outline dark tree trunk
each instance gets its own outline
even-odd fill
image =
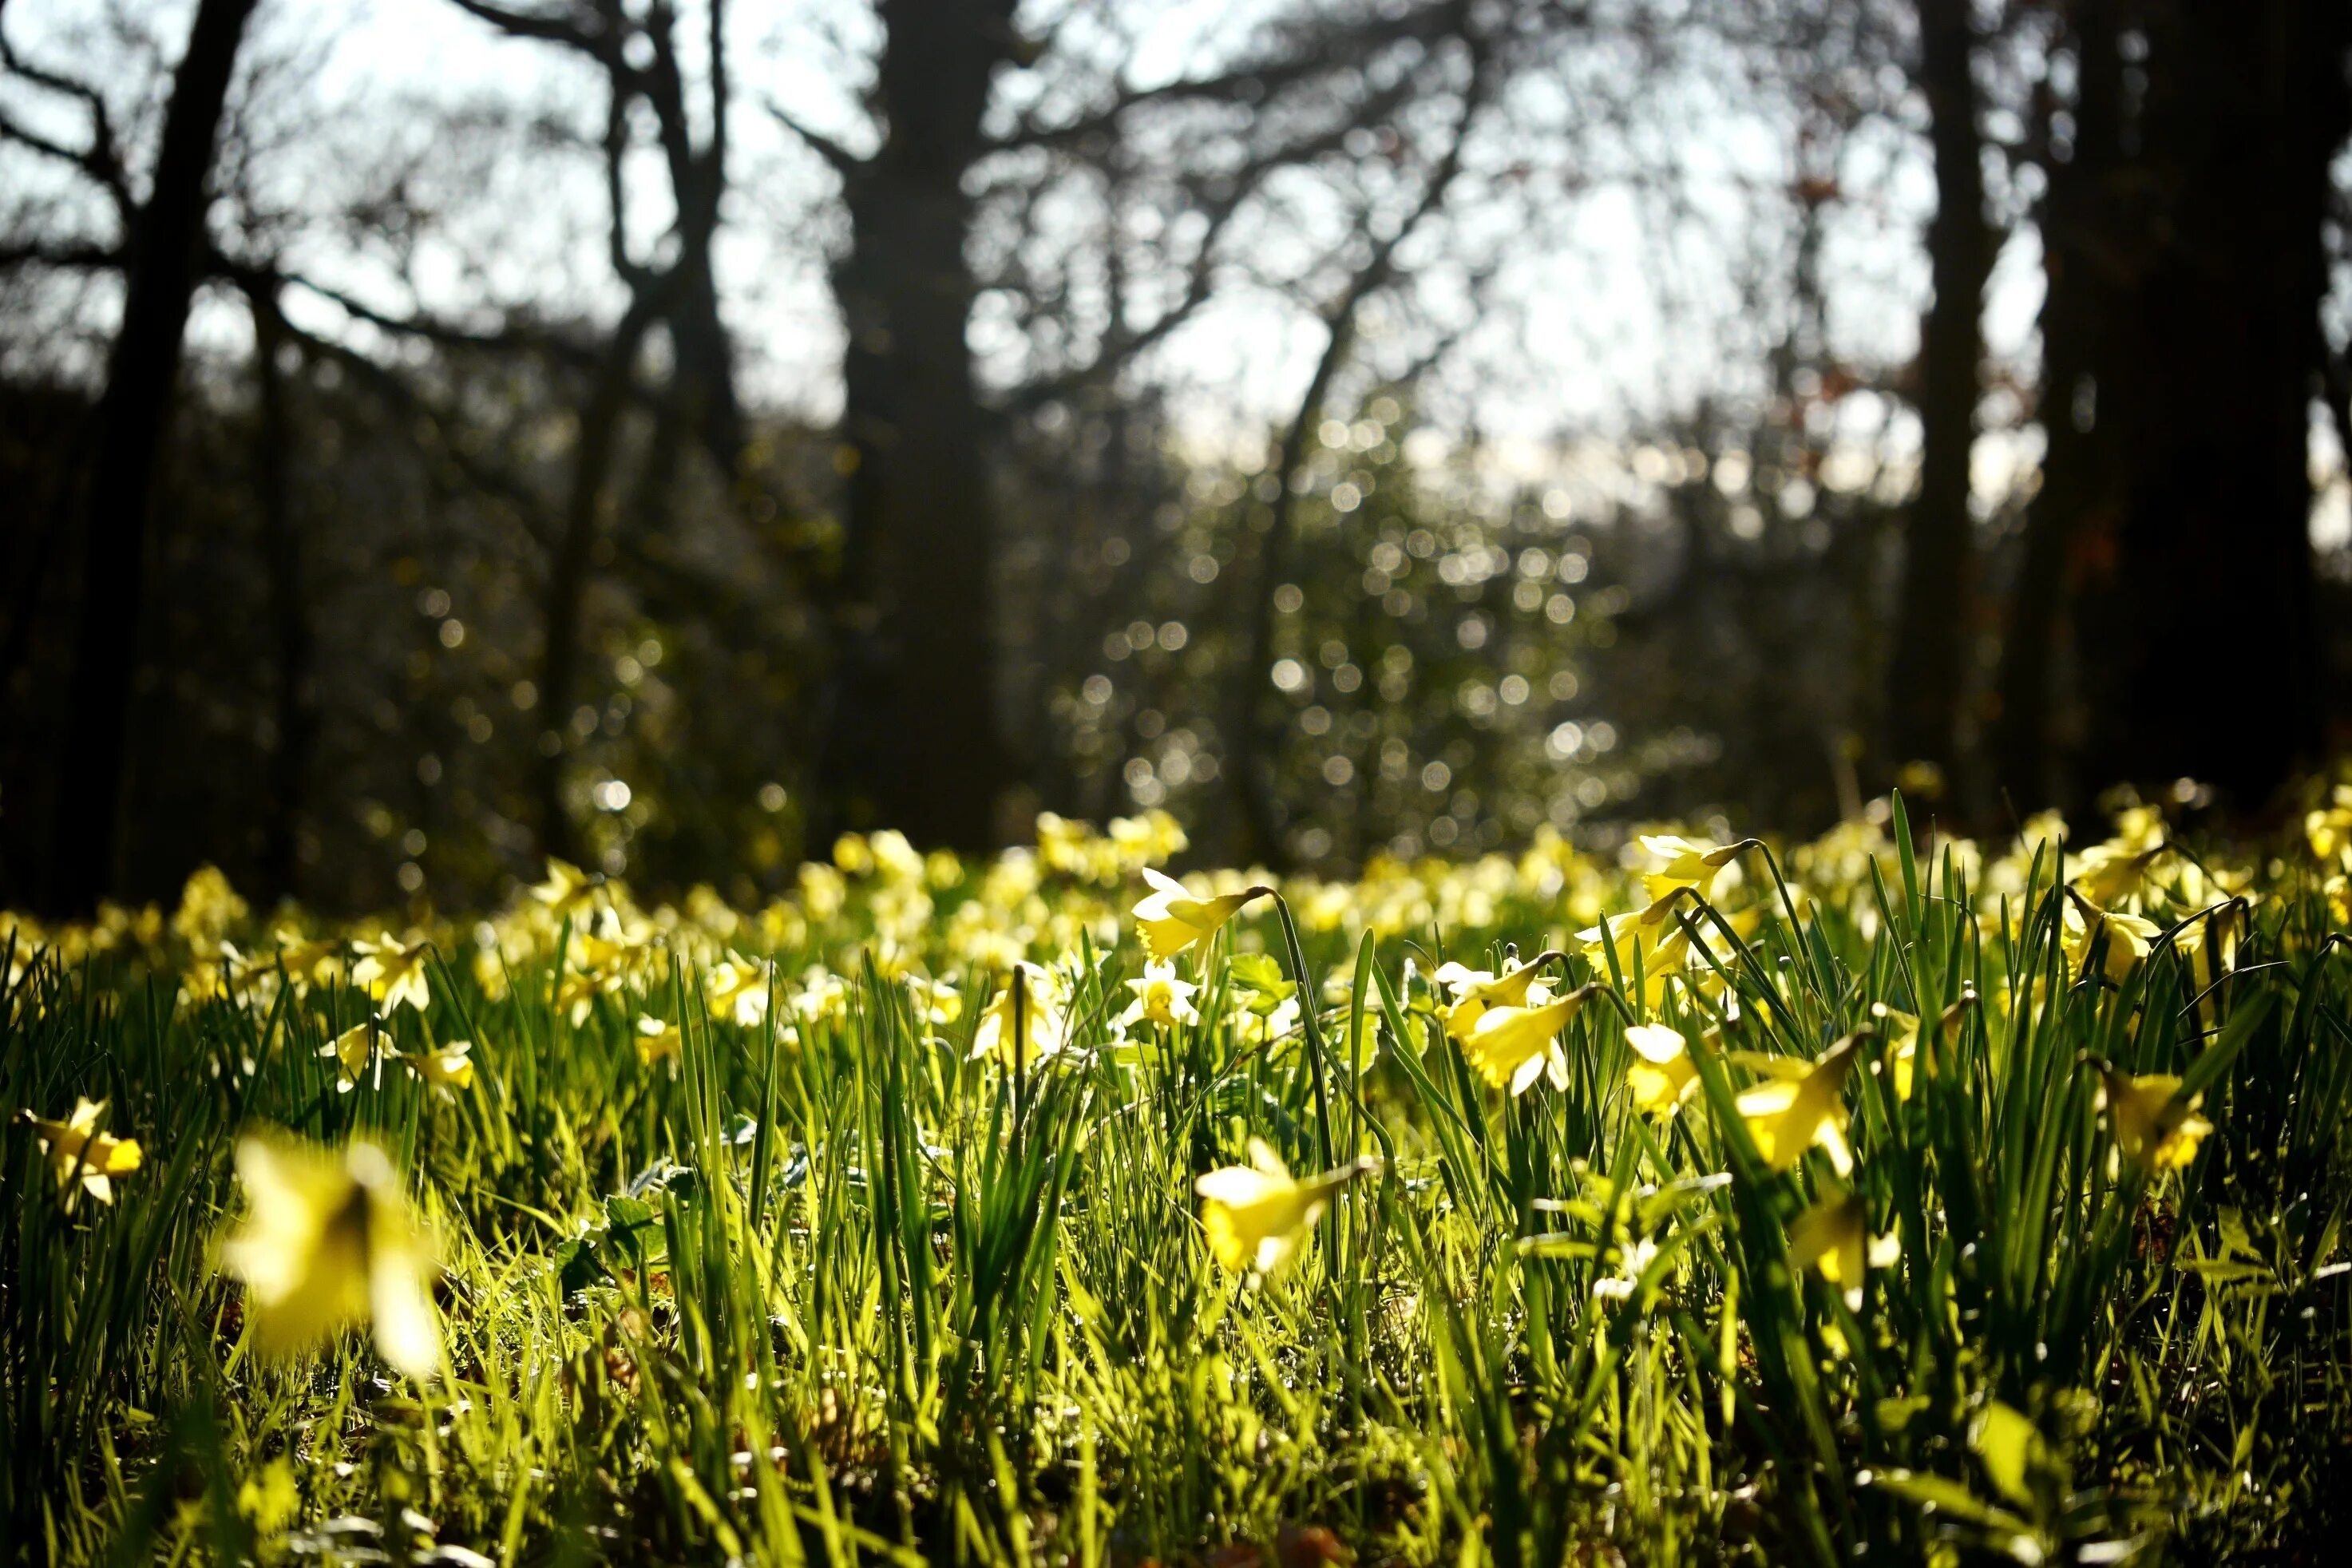
[[[201,0],[175,78],[151,186],[131,237],[122,321],[110,352],[84,520],[80,610],[53,841],[52,896],[60,909],[86,910],[111,886],[120,850],[129,709],[142,618],[144,564],[153,480],[168,421],[204,232],[208,181],[220,121],[252,0]]]
[[[2268,0],[2229,5],[2170,0],[2146,6],[2148,84],[2137,131],[2144,180],[2160,204],[2144,231],[2136,286],[2119,305],[2122,347],[2098,385],[2100,424],[2114,418],[2124,475],[2116,516],[2088,539],[2083,644],[2095,779],[2160,783],[2189,774],[2225,786],[2243,805],[2258,805],[2316,752],[2319,679],[2307,459],[2311,401],[2321,380],[2315,317],[2327,284],[2320,233],[2329,195],[2328,166],[2352,120],[2344,74],[2352,6]]]
[[[994,846],[998,796],[1013,780],[998,720],[993,582],[995,530],[987,453],[988,419],[978,401],[966,331],[976,289],[964,250],[973,210],[961,181],[983,149],[982,123],[992,72],[1012,47],[1012,0],[883,0],[887,40],[876,90],[886,138],[877,153],[845,174],[852,247],[835,280],[847,328],[844,442],[853,458],[836,654],[823,770],[827,803],[842,826],[898,826],[919,842],[976,851]]]
[[[288,339],[274,291],[262,287],[248,292],[255,333],[258,402],[253,479],[262,530],[275,659],[275,748],[272,753],[261,867],[263,887],[272,897],[299,898],[299,841],[306,785],[318,728],[312,665],[314,642],[305,590],[302,542],[292,488],[293,429],[279,356]]]
[[[2011,807],[2021,814],[2053,802],[2074,806],[2053,771],[2052,724],[2055,660],[2074,566],[2072,557],[2084,516],[2113,506],[2107,443],[2095,426],[2100,356],[2108,298],[2122,283],[2109,185],[2118,159],[2121,71],[2116,17],[2110,0],[2075,0],[2068,16],[2077,79],[2069,156],[2047,161],[2048,184],[2040,216],[2046,298],[2041,314],[2042,361],[2038,415],[2045,437],[2042,484],[2028,508],[2023,547],[2003,631],[1993,743],[1996,777]]]
[[[1919,406],[1923,441],[1920,488],[1906,530],[1887,699],[1892,762],[1927,762],[1952,778],[1969,608],[1970,458],[1979,392],[1981,302],[1993,249],[1984,216],[1981,153],[1972,70],[1973,41],[1968,0],[1920,0],[1921,80],[1930,109],[1938,207],[1927,233],[1934,299],[1923,324]]]

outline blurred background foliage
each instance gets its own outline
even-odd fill
[[[166,893],[209,859],[241,887],[334,908],[485,902],[558,853],[661,889],[707,881],[749,902],[842,829],[898,825],[921,843],[974,849],[1023,838],[1038,810],[1091,818],[1164,805],[1209,858],[1331,868],[1678,816],[1810,832],[1895,781],[1968,826],[2194,773],[2249,813],[2341,739],[2346,530],[2352,9],[2280,0],[1237,0],[1222,6],[996,0],[465,0],[47,4],[0,5],[0,899],[64,908]]]

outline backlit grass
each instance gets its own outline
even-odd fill
[[[327,924],[247,909],[216,876],[199,875],[178,908],[1,937],[0,1106],[25,1111],[0,1154],[0,1489],[9,1551],[23,1560],[1283,1562],[2116,1561],[2325,1551],[2352,1463],[2352,1272],[2342,1240],[2352,1047],[2344,855],[2352,810],[2320,807],[2290,842],[2209,845],[2138,807],[2088,848],[2047,819],[1999,847],[1916,837],[1898,803],[1809,846],[1653,838],[1602,858],[1547,837],[1517,860],[1372,868],[1356,884],[1197,877],[1174,895],[1139,880],[1182,845],[1159,818],[1097,834],[1048,819],[1036,849],[968,867],[883,836],[847,842],[767,910],[734,910],[705,893],[657,909],[563,867],[493,918]]]

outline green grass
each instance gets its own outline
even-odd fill
[[[29,1561],[792,1562],[1456,1562],[2315,1560],[2352,1518],[2352,1272],[2344,1264],[2352,971],[2322,861],[2305,846],[2165,847],[2130,890],[2161,934],[2136,964],[2067,951],[2056,847],[1916,855],[1898,803],[1885,833],[1856,825],[1818,847],[1743,852],[1736,880],[1665,915],[1712,945],[1670,984],[1630,944],[1570,959],[1565,980],[1605,983],[1565,1035],[1570,1082],[1509,1098],[1483,1085],[1432,1011],[1428,975],[1447,956],[1490,968],[1645,901],[1623,872],[1558,848],[1444,873],[1388,868],[1358,889],[1293,885],[1192,956],[1203,1024],[1110,1037],[1142,959],[1119,916],[1139,889],[1025,867],[866,874],[761,914],[637,912],[617,889],[588,892],[561,919],[525,899],[493,928],[434,923],[430,1005],[391,1012],[398,1048],[473,1040],[473,1087],[446,1095],[395,1069],[343,1094],[320,1048],[369,1009],[345,966],[289,973],[265,926],[212,892],[192,898],[175,931],[16,931],[0,1005],[0,1107],[56,1118],[86,1094],[147,1152],[110,1204],[65,1203],[27,1129],[0,1142],[0,1514],[9,1553]],[[215,1249],[243,1205],[229,1160],[239,1131],[266,1123],[330,1145],[363,1133],[391,1152],[440,1239],[446,1373],[420,1384],[387,1373],[362,1331],[293,1360],[259,1353]],[[1223,1272],[1203,1247],[1192,1184],[1255,1134],[1303,1172],[1370,1160],[1289,1267],[1261,1284]],[[1733,1106],[1762,1056],[1812,1058],[1858,1031],[1848,1182],[1817,1152],[1776,1173]],[[1007,1068],[965,1050],[1002,960],[1020,949],[1073,978],[1076,1049]],[[2117,1154],[2092,1061],[2183,1076],[2214,1128],[2184,1170],[2153,1173]],[[1836,1286],[1789,1264],[1789,1226],[1820,1197],[1852,1189],[1902,1248],[1850,1308]],[[1627,1023],[1665,1021],[1699,1043],[1694,1097],[1670,1120],[1632,1107]],[[727,952],[768,957],[769,1026],[711,1001]],[[1896,1094],[1883,1005],[1925,1019],[1909,1098]],[[1247,1021],[1288,979],[1321,1004],[1279,1040]],[[961,982],[961,1016],[943,1024],[887,969]],[[819,962],[845,984],[837,1016],[795,1006]],[[681,1026],[677,1058],[640,1060],[642,1015]],[[2243,895],[2243,934],[2227,954],[2205,910]]]

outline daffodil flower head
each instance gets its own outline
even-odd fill
[[[1858,1058],[1859,1037],[1847,1037],[1811,1063],[1796,1058],[1741,1058],[1770,1075],[1766,1081],[1741,1092],[1735,1102],[1759,1155],[1769,1167],[1780,1173],[1794,1169],[1809,1147],[1821,1147],[1841,1176],[1850,1173],[1853,1160],[1845,1136],[1847,1113],[1843,1100],[1844,1086]]]
[[[112,1178],[138,1171],[143,1157],[140,1142],[98,1130],[108,1102],[78,1098],[70,1115],[62,1121],[41,1119],[26,1110],[22,1117],[43,1146],[44,1157],[70,1206],[75,1181],[79,1180],[79,1189],[101,1203],[112,1203]]]
[[[1575,940],[1580,951],[1604,963],[1612,951],[1629,983],[1638,961],[1643,974],[1644,996],[1654,1002],[1663,993],[1665,978],[1686,966],[1692,951],[1686,928],[1674,915],[1675,907],[1689,890],[1676,886],[1638,910],[1620,914],[1578,932]]]
[[[1361,1168],[1353,1164],[1305,1180],[1295,1178],[1278,1154],[1261,1139],[1254,1137],[1248,1142],[1249,1165],[1227,1167],[1203,1173],[1194,1184],[1202,1203],[1202,1220],[1210,1251],[1226,1269],[1264,1277],[1273,1274],[1293,1257],[1303,1239],[1328,1207],[1331,1195],[1357,1175]]]
[[[322,1150],[276,1134],[255,1134],[239,1140],[235,1163],[249,1205],[243,1226],[221,1246],[221,1267],[245,1285],[247,1320],[256,1345],[268,1354],[290,1354],[313,1347],[344,1328],[370,1324],[378,1351],[394,1369],[415,1378],[429,1375],[442,1362],[440,1326],[429,1289],[437,1271],[429,1237],[410,1215],[399,1175],[382,1148],[361,1140],[340,1151]]]
[[[1915,1085],[1920,1022],[1916,1016],[1876,1004],[1872,1008],[1874,1022],[1887,1043],[1884,1059],[1896,1099],[1908,1101]]]
[[[2062,948],[2074,964],[2077,980],[2088,977],[2095,958],[2105,978],[2119,986],[2134,967],[2148,954],[2162,928],[2141,917],[2104,909],[2075,888],[2070,887],[2060,933]]]
[[[531,898],[559,919],[571,913],[592,901],[600,879],[564,860],[551,857],[547,861],[548,879],[530,889]]]
[[[756,1026],[765,1018],[770,1000],[771,965],[767,963],[730,954],[712,965],[708,977],[708,999],[710,1015],[746,1028]]]
[[[1664,862],[1664,866],[1643,876],[1643,888],[1653,900],[1663,899],[1685,887],[1695,889],[1701,897],[1709,897],[1724,871],[1747,846],[1744,842],[1725,846],[1705,841],[1696,841],[1675,835],[1643,835],[1638,840],[1643,850]]]
[[[1247,903],[1274,890],[1259,885],[1236,893],[1204,899],[1194,897],[1181,883],[1153,868],[1145,867],[1141,873],[1153,889],[1131,910],[1142,941],[1153,960],[1168,961],[1214,935]]]
[[[1682,1031],[1660,1023],[1629,1026],[1624,1036],[1634,1055],[1625,1075],[1636,1109],[1658,1118],[1672,1118],[1697,1089],[1697,1073]]]
[[[677,1024],[650,1015],[643,1015],[636,1021],[635,1043],[642,1065],[650,1066],[656,1062],[682,1057],[684,1035]]]
[[[2213,1131],[2212,1124],[2198,1113],[2202,1095],[2181,1096],[2181,1079],[2172,1075],[2131,1075],[2104,1069],[2098,1102],[2109,1116],[2116,1143],[2124,1155],[2137,1164],[2158,1172],[2183,1169],[2193,1162],[2202,1139]]]
[[[1124,1026],[1146,1021],[1164,1026],[1197,1023],[1200,1016],[1192,1000],[1199,988],[1197,984],[1179,977],[1173,960],[1149,962],[1143,975],[1126,983],[1137,998],[1118,1019]]]
[[[1811,1268],[1829,1284],[1841,1289],[1848,1310],[1858,1310],[1862,1305],[1865,1268],[1881,1269],[1892,1267],[1900,1256],[1899,1237],[1892,1233],[1873,1239],[1868,1234],[1866,1205],[1859,1193],[1822,1201],[1792,1222],[1788,1231],[1790,1266],[1798,1270]]]
[[[404,1004],[423,1012],[429,1005],[430,994],[425,964],[431,943],[424,939],[407,945],[386,932],[373,939],[357,938],[352,944],[357,957],[352,971],[352,983],[365,989],[380,1009],[387,1013]]]
[[[475,1071],[470,1041],[459,1040],[415,1055],[401,1057],[402,1064],[423,1081],[447,1093],[470,1088],[474,1080]]]
[[[318,1056],[336,1060],[338,1075],[337,1089],[339,1093],[350,1093],[374,1070],[375,1087],[380,1087],[382,1061],[399,1058],[379,1017],[368,1017],[342,1032],[319,1049]]]
[[[1469,1064],[1490,1087],[1507,1087],[1514,1097],[1523,1093],[1548,1071],[1556,1089],[1567,1089],[1570,1065],[1557,1037],[1598,987],[1589,984],[1557,1000],[1532,1006],[1495,1006],[1485,1009],[1462,1048]]]
[[[1549,951],[1524,964],[1507,969],[1500,977],[1489,972],[1471,970],[1460,963],[1450,961],[1435,970],[1433,978],[1450,992],[1453,1001],[1439,1009],[1448,1035],[1465,1045],[1482,1016],[1491,1007],[1539,1005],[1551,998],[1538,975],[1544,965],[1565,955]]]
[[[1023,960],[1014,963],[1010,975],[983,1012],[974,1036],[971,1055],[973,1060],[994,1054],[1007,1072],[1013,1072],[1059,1052],[1066,1046],[1068,1023],[1054,973]]]

